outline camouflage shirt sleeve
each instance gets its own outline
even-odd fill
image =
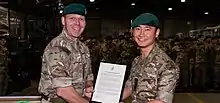
[[[160,100],[166,103],[172,103],[173,99],[174,92],[177,82],[177,81],[179,77],[179,67],[177,66],[172,62],[168,62],[168,63],[164,65],[163,69],[158,81],[158,90],[156,95],[156,99]]]
[[[125,87],[128,88],[131,92],[132,90],[132,79],[131,72],[130,74],[127,81],[126,80]]]
[[[70,75],[68,71],[69,67],[69,59],[70,53],[66,48],[62,47],[51,47],[51,48],[46,51],[45,50],[44,59],[46,61],[44,61],[47,65],[47,71],[44,72],[48,72],[49,77],[51,78],[52,86],[51,88],[54,89],[58,87],[66,87],[72,85],[72,81],[73,81],[71,76]]]
[[[86,74],[87,72],[87,78],[86,76],[87,81],[93,81],[94,79],[94,77],[92,71],[91,60],[90,53],[88,47],[86,47],[86,49],[88,56],[87,58],[88,62],[86,63],[86,67],[84,68],[88,68],[85,70],[87,70]]]
[[[133,77],[134,73],[133,75],[135,67],[136,66],[134,66],[136,58],[135,58],[132,63],[131,69],[130,70],[130,74],[127,81],[126,80],[125,87],[128,88],[131,92],[132,90],[132,81]]]

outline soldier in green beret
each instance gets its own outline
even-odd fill
[[[132,67],[130,73],[130,75],[125,87],[123,96],[123,100],[131,95],[133,99],[132,103],[172,103],[174,92],[174,90],[176,86],[177,80],[179,77],[179,68],[162,49],[161,50],[156,42],[156,39],[159,35],[160,31],[159,26],[159,22],[158,18],[154,15],[150,13],[143,13],[134,20],[131,25],[132,27],[132,34],[134,39],[138,46],[141,50],[141,55],[137,57],[133,60]]]
[[[87,46],[82,42],[80,40],[81,35],[85,29],[86,23],[85,17],[86,15],[86,7],[81,4],[75,3],[69,5],[64,8],[63,14],[61,18],[63,29],[61,33],[49,43],[45,49],[43,56],[42,62],[42,66],[41,77],[39,85],[39,91],[43,96],[42,103],[89,103],[89,101],[83,97],[91,98],[92,90],[93,76],[91,68],[91,63],[89,50]]]

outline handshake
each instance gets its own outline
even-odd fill
[[[93,87],[94,86],[86,86],[86,88],[84,90],[83,97],[88,100],[90,100],[92,97],[92,93],[94,92]]]
[[[84,90],[83,96],[86,100],[90,101],[92,97],[92,93],[94,92],[93,86],[91,85],[87,85],[85,89]],[[118,102],[121,103],[125,103],[123,102]]]

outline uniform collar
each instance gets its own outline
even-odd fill
[[[159,52],[160,49],[157,43],[155,43],[153,47],[149,53],[147,57],[143,58],[142,59],[141,54],[138,58],[141,60],[144,60],[152,58],[155,53],[158,52]]]

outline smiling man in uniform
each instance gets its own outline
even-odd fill
[[[176,86],[177,80],[179,77],[179,68],[162,49],[161,50],[156,42],[156,38],[158,38],[160,31],[159,26],[159,22],[158,18],[154,15],[150,13],[144,13],[140,15],[131,23],[132,29],[132,34],[134,39],[138,46],[141,50],[141,55],[135,58],[132,64],[131,72],[128,80],[125,87],[123,95],[123,99],[125,99],[131,95],[133,99],[133,103],[172,103],[173,99],[174,91]]]
[[[79,40],[85,28],[86,24],[85,16],[86,14],[86,9],[84,5],[76,3],[68,5],[64,9],[63,14],[61,18],[63,29],[61,33],[49,43],[45,49],[43,56],[42,62],[42,66],[41,77],[39,85],[39,93],[43,94],[43,98],[42,102],[49,103],[89,103],[89,101],[83,97],[90,97],[91,93],[88,86],[92,87],[93,76],[91,69],[91,63],[89,50],[87,46]],[[84,91],[85,87],[87,89],[85,93]]]

